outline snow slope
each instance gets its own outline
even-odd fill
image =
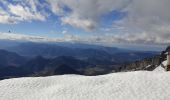
[[[165,69],[160,65],[153,71],[156,72],[165,72]],[[164,61],[162,64],[164,65],[162,66],[165,66],[167,62],[168,61]]]
[[[0,100],[170,100],[170,73],[162,71],[161,73],[157,71],[150,72],[146,71],[134,71],[136,72],[115,73],[106,75],[96,76],[88,76],[70,75],[54,76],[48,77],[26,78],[20,78],[4,80],[0,81]]]

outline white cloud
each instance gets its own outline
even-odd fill
[[[123,9],[123,11],[126,11],[128,15],[121,20],[117,22],[114,22],[114,25],[118,25],[119,26],[124,27],[129,30],[129,35],[130,35],[134,36],[132,40],[132,37],[129,37],[129,41],[139,42],[148,43],[148,42],[153,43],[170,43],[169,38],[170,40],[170,15],[169,11],[170,7],[170,1],[168,0],[132,0],[127,7],[128,8]]]
[[[103,31],[103,35],[102,36],[92,37],[91,41],[92,39],[93,41],[112,42],[116,42],[137,43],[167,43],[165,44],[170,43],[169,39],[170,27],[170,16],[168,10],[169,9],[170,9],[169,3],[170,4],[169,0],[161,0],[163,1],[157,0],[104,0],[78,0],[80,1],[72,0],[60,0],[56,1],[54,0],[50,0],[49,2],[52,6],[52,10],[55,14],[59,15],[60,14],[61,15],[61,12],[66,14],[61,16],[61,20],[63,23],[68,24],[75,27],[80,28],[87,30],[91,30],[97,28],[95,27],[100,26],[100,17],[104,15],[113,11],[127,12],[127,16],[126,16],[122,19],[114,21],[114,25],[112,30],[116,29],[122,31],[122,32],[123,34],[118,35],[112,32],[111,37],[107,37],[104,35],[108,33],[108,31]],[[64,8],[62,8],[66,6],[72,11],[68,12],[64,12]],[[57,7],[56,11],[55,7]]]
[[[67,30],[63,30],[62,33],[63,34],[67,34]]]
[[[97,36],[85,37],[88,39],[81,39],[76,36],[65,36],[71,40],[80,41],[78,40],[87,41],[113,42],[140,43],[157,43],[155,44],[163,43],[167,44],[170,43],[169,38],[170,40],[170,15],[169,11],[170,7],[170,0],[45,0],[49,3],[46,4],[51,11],[60,18],[62,24],[68,24],[74,27],[83,29],[87,31],[92,30],[100,26],[100,18],[104,15],[114,11],[122,12],[126,12],[128,16],[125,16],[121,19],[113,21],[113,26],[105,27],[101,27],[104,29],[99,33],[104,33]],[[37,20],[44,21],[48,15],[49,12],[45,12],[44,4],[40,4],[39,0],[25,0],[15,4],[10,3],[4,0],[1,0],[0,2],[7,7],[5,8],[0,7],[0,23],[17,23],[21,21],[28,21]],[[114,29],[119,31],[121,34],[114,32]],[[38,10],[37,7],[43,8],[40,10]],[[63,33],[67,33],[64,30]]]
[[[55,14],[60,15],[62,11],[62,13],[65,13],[65,15],[63,15],[61,19],[63,23],[67,24],[71,24],[69,25],[80,28],[87,30],[91,30],[99,26],[100,22],[99,18],[105,14],[109,13],[109,12],[123,8],[129,1],[130,0],[78,0],[80,1],[74,0],[48,0],[49,4],[50,3],[52,11],[53,11]],[[66,7],[71,10],[69,11],[71,12],[64,12],[65,7]]]
[[[20,5],[14,5],[10,4],[8,7],[10,12],[11,13],[19,18],[17,19],[22,21],[24,20],[28,21],[27,20],[29,21],[30,20],[39,20],[44,21],[45,19],[44,15],[43,17],[39,12],[32,12],[29,7],[24,7]]]
[[[0,11],[0,23],[17,23],[21,21],[28,21],[37,20],[44,21],[46,19],[47,15],[46,15],[40,11],[37,10],[37,7],[39,3],[38,4],[38,0],[29,0],[21,1],[18,3],[17,1],[16,4],[13,4],[9,2],[3,0],[1,1],[0,2],[1,3],[7,8],[2,8],[1,6]]]
[[[40,42],[77,42],[75,41],[80,42],[84,41],[82,42],[86,41],[82,39],[82,41],[80,37],[72,34],[68,34],[68,33],[63,34],[63,37],[56,37],[50,38],[52,37],[41,36],[29,35],[17,33],[10,33],[0,32],[0,39],[15,40],[27,41]]]
[[[28,41],[41,42],[58,42],[62,40],[59,38],[51,38],[40,36],[36,36],[23,34],[15,33],[8,33],[0,32],[0,39],[16,40]]]
[[[88,31],[89,30],[91,30],[95,28],[96,26],[96,22],[92,20],[84,19],[80,19],[73,15],[72,16],[68,16],[61,18],[62,22],[65,24],[69,24],[78,28],[82,28]]]
[[[58,38],[56,37],[53,38],[41,36],[28,35],[24,34],[12,33],[6,33],[0,32],[0,39],[17,40],[27,41],[42,42],[75,42],[92,43],[98,43],[102,44],[103,43],[107,44],[118,43],[126,43],[143,44],[168,44],[170,43],[170,39],[162,40],[162,38],[170,38],[169,34],[156,36],[157,35],[152,34],[142,33],[135,34],[129,33],[119,34],[113,35],[115,34],[111,34],[91,35],[87,35],[82,37],[82,36],[72,34],[65,31],[63,31],[63,37]]]
[[[49,7],[53,13],[58,15],[62,15],[64,12],[62,8],[62,6],[60,2],[62,1],[60,0],[47,0],[47,2],[48,2],[50,7]]]
[[[16,19],[16,18],[11,16],[5,11],[4,10],[4,9],[0,7],[0,23],[5,23],[3,24],[7,23],[11,22],[9,23],[14,23]]]
[[[170,9],[170,5],[169,7],[170,1],[168,0],[141,0],[133,0],[125,10],[126,11],[128,12],[128,16],[124,19],[122,24],[126,25],[125,26],[125,27],[136,28],[147,31],[151,31],[152,32],[156,30],[160,27],[166,27],[170,25],[170,14],[168,9]]]

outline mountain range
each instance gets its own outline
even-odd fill
[[[116,71],[122,71],[119,69],[124,67],[122,66],[126,65],[126,69],[128,64],[141,60],[145,58],[151,57],[151,58],[158,54],[158,52],[146,51],[136,51],[128,50],[112,47],[107,47],[95,45],[79,44],[71,44],[72,46],[66,43],[61,43],[59,46],[59,43],[52,44],[42,43],[35,43],[29,42],[31,43],[15,43],[15,45],[9,45],[6,47],[1,47],[0,54],[0,79],[10,78],[15,77],[36,76],[44,76],[55,75],[70,74],[91,75],[100,75],[110,73]]]

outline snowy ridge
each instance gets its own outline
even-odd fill
[[[165,66],[167,62],[168,61],[164,61],[161,66],[160,64],[154,71],[155,72],[165,72],[165,70],[162,66],[162,65]]]
[[[73,75],[53,76],[47,77],[27,78],[23,78],[4,80],[0,81],[0,100],[170,100],[170,77],[169,79],[170,74],[169,72],[165,72],[161,73],[144,71],[137,71],[135,72],[115,73],[106,75],[96,76],[85,76]]]

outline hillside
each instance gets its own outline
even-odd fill
[[[22,44],[12,46],[4,49],[8,51],[14,52],[22,56],[32,57],[41,56],[47,58],[55,58],[61,56],[70,56],[74,57],[78,59],[84,60],[94,64],[101,64],[105,65],[112,64],[118,64],[126,62],[131,62],[142,59],[144,58],[153,56],[158,54],[160,53],[156,52],[152,51],[153,52],[147,51],[137,51],[122,49],[114,47],[107,47],[95,45],[79,44],[70,44],[66,43],[58,44],[39,43],[33,43],[30,42],[26,43],[20,43]],[[128,58],[130,59],[125,59]]]
[[[26,58],[15,53],[0,49],[0,68],[1,68],[5,66],[18,66],[23,64],[28,60]]]
[[[160,60],[160,55],[155,55],[157,56],[150,57],[140,60],[135,61],[131,63],[129,63],[122,65],[118,71],[133,71],[131,70],[136,71],[143,70],[152,71],[159,65],[161,61]]]
[[[0,80],[10,78],[34,76],[49,76],[53,75],[72,74],[90,75],[90,76],[107,74],[113,72],[118,72],[126,70],[132,70],[138,67],[141,67],[140,70],[143,70],[145,66],[147,66],[151,64],[152,63],[148,63],[142,64],[142,66],[137,66],[142,63],[143,63],[142,59],[150,57],[151,57],[152,60],[152,57],[158,54],[158,52],[150,51],[133,51],[112,47],[107,47],[95,45],[79,44],[74,44],[70,45],[66,43],[59,44],[41,43],[33,43],[30,42],[26,43],[16,43],[8,45],[8,50],[7,48],[3,50],[1,48],[0,53]],[[65,71],[66,67],[70,70]],[[137,63],[135,62],[136,60],[139,64],[135,64]],[[159,60],[155,62],[159,63]],[[63,65],[65,68],[61,68]],[[151,59],[150,62],[152,62]]]
[[[170,90],[169,86],[170,82],[169,76],[169,72],[164,72],[160,65],[159,67],[155,69],[156,70],[151,72],[145,71],[139,71],[129,72],[115,73],[106,75],[96,76],[90,76],[70,75],[52,76],[48,77],[26,78],[20,78],[4,80],[0,81],[0,99],[3,100],[114,100],[112,99],[121,100],[134,100],[169,100],[170,98]]]

